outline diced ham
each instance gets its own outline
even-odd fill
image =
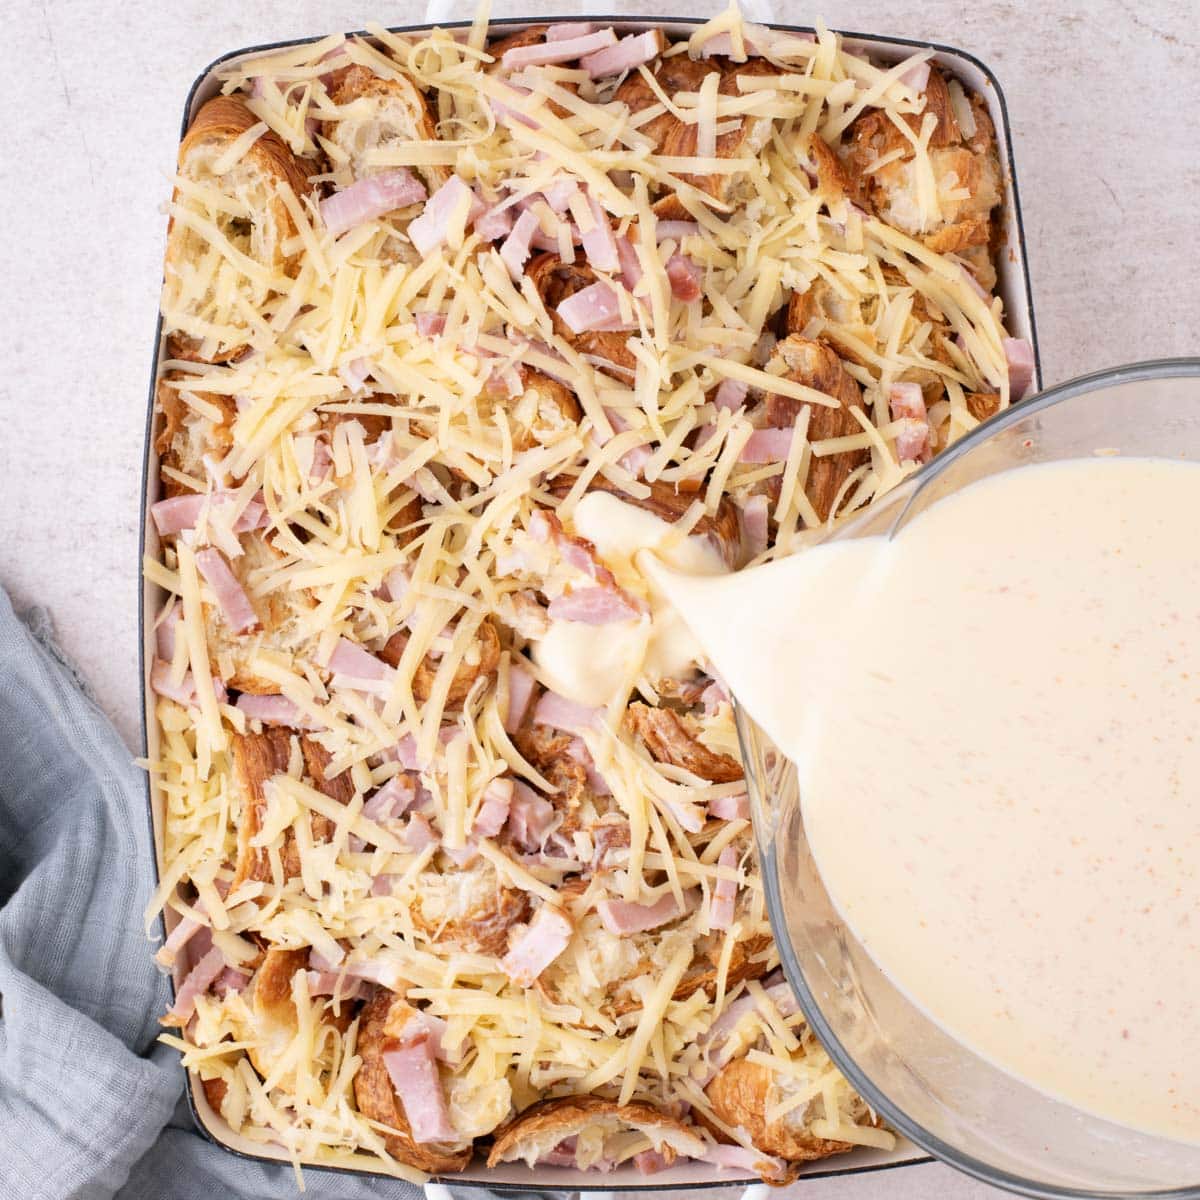
[[[465,182],[458,175],[454,175],[427,200],[421,215],[410,223],[407,231],[410,241],[422,255],[428,255],[449,240],[452,220],[460,213],[464,214],[463,229],[482,213],[484,205]]]
[[[151,517],[160,536],[167,536],[195,528],[206,506],[210,512],[235,500],[233,493],[216,491],[211,493],[194,493],[161,500],[151,506]],[[261,499],[255,498],[249,501],[232,526],[234,533],[240,533],[264,527],[269,519]]]
[[[920,385],[909,382],[894,383],[889,390],[889,402],[892,419],[905,421],[904,427],[896,434],[895,443],[897,457],[900,463],[922,461],[927,461],[931,454],[930,442],[931,430],[928,422],[925,403]]]
[[[522,781],[515,781],[507,815],[506,826],[515,846],[523,852],[532,853],[540,850],[558,817],[552,805]]]
[[[259,720],[263,725],[284,726],[307,730],[319,729],[324,727],[299,709],[292,701],[280,694],[260,694],[242,693],[234,705],[249,718]]]
[[[438,844],[440,838],[437,832],[426,817],[420,813],[411,813],[403,835],[403,839],[408,848],[416,852],[420,852],[429,846]]]
[[[173,599],[160,618],[155,628],[156,650],[158,658],[170,663],[174,659],[176,636],[180,620],[182,619],[182,607],[178,600]]]
[[[473,223],[474,230],[483,239],[489,241],[496,241],[502,238],[510,232],[514,223],[514,215],[511,207],[503,207],[498,204],[490,207],[479,215]]]
[[[514,795],[514,781],[509,778],[498,778],[492,780],[485,789],[471,829],[473,836],[489,838],[496,836],[505,825],[508,820]]]
[[[150,676],[150,686],[155,693],[182,705],[188,707],[196,705],[198,701],[194,676],[190,669],[185,672],[181,681],[177,684],[171,679],[171,663],[156,659],[152,664]],[[224,683],[217,677],[213,676],[213,689],[218,703],[226,703],[228,696]]]
[[[594,724],[599,716],[601,709],[581,705],[551,690],[547,690],[539,699],[534,709],[533,719],[534,723],[573,732],[578,732]]]
[[[988,303],[990,303],[990,297],[988,293],[982,286],[976,277],[973,271],[963,263],[960,263],[960,270],[964,281],[978,297]]]
[[[442,846],[442,852],[460,869],[468,867],[477,860],[479,856],[476,844],[473,838],[467,840],[464,846],[456,847]]]
[[[794,432],[792,427],[777,428],[769,427],[754,431],[743,446],[738,458],[740,462],[755,464],[760,464],[785,461],[791,448]]]
[[[230,994],[239,993],[245,989],[250,980],[250,974],[234,967],[226,967],[213,983],[212,989],[221,999]]]
[[[537,682],[533,675],[523,664],[519,657],[515,656],[510,659],[508,670],[508,706],[504,718],[504,730],[511,734],[519,729],[529,708]]]
[[[556,311],[571,331],[576,334],[589,331],[610,331],[629,330],[637,328],[636,322],[622,320],[619,297],[610,284],[601,280],[585,287],[560,302]]]
[[[748,558],[754,558],[766,551],[769,541],[769,503],[766,495],[755,495],[747,498],[741,510],[743,535],[745,551]]]
[[[325,995],[335,997],[340,1001],[356,1000],[362,993],[362,980],[348,976],[336,971],[322,971],[308,970],[307,975],[309,993],[313,996]]]
[[[390,680],[394,674],[394,669],[356,643],[342,636],[336,645],[326,665],[333,674],[355,681],[380,682]]]
[[[745,382],[732,379],[725,379],[718,385],[714,399],[714,404],[717,409],[735,412],[744,406],[748,392],[749,385]]]
[[[569,919],[560,909],[544,903],[538,910],[527,928],[510,945],[508,952],[500,961],[501,968],[514,984],[523,987],[530,987],[541,974],[568,946],[573,930]]]
[[[582,587],[569,590],[551,601],[547,610],[551,620],[566,620],[592,625],[597,625],[636,620],[642,615],[642,610],[628,594],[620,590],[607,587]]]
[[[509,49],[502,55],[501,64],[504,69],[510,71],[525,67],[564,63],[576,60],[617,43],[617,38],[613,29],[609,27],[604,29],[579,36]]]
[[[698,235],[701,229],[697,222],[686,220],[667,220],[657,222],[655,232],[656,240],[660,242],[668,240],[680,241],[686,237]]]
[[[565,1139],[543,1154],[537,1160],[538,1165],[543,1165],[570,1168],[575,1168],[577,1164],[577,1137],[571,1137]]]
[[[529,128],[540,128],[540,122],[534,118],[518,110],[511,105],[493,97],[489,96],[487,101],[497,119],[510,126],[517,123]],[[530,89],[510,84],[510,90],[514,93],[514,97],[531,95]]]
[[[639,66],[650,62],[664,51],[666,44],[665,35],[659,30],[652,30],[643,33],[626,36],[615,45],[597,51],[581,59],[580,65],[593,80],[619,74],[635,69]]]
[[[664,1156],[658,1150],[650,1149],[635,1154],[633,1161],[640,1174],[649,1175],[662,1171],[670,1165]]]
[[[774,1180],[781,1180],[786,1177],[787,1167],[783,1160],[774,1156],[738,1145],[720,1144],[708,1145],[702,1160],[710,1164],[742,1171]]]
[[[708,802],[707,811],[710,818],[730,821],[735,820],[750,820],[750,805],[748,793],[742,792],[737,794],[713,798]]]
[[[549,26],[545,35],[546,43],[572,40],[591,35],[597,30],[597,26],[591,22],[557,22]]]
[[[155,960],[162,966],[169,969],[174,966],[179,953],[197,933],[201,929],[206,927],[191,917],[182,916],[155,955]]]
[[[643,274],[641,264],[636,249],[628,236],[624,235],[616,240],[616,246],[622,283],[632,293]]]
[[[531,240],[538,227],[538,219],[533,212],[526,210],[520,213],[516,220],[511,233],[505,238],[499,252],[513,280],[520,280],[524,265],[531,252]]]
[[[400,1040],[403,1044],[421,1037],[428,1037],[436,1058],[450,1065],[459,1065],[463,1059],[465,1048],[462,1040],[447,1047],[445,1043],[449,1024],[443,1019],[425,1011],[416,1010],[401,1027]]]
[[[617,246],[607,214],[593,198],[589,197],[587,203],[593,222],[591,228],[581,232],[581,243],[589,265],[596,270],[607,272],[616,272],[619,266]]]
[[[703,293],[701,283],[703,276],[701,269],[686,255],[676,252],[668,259],[665,269],[674,297],[684,303],[691,303],[699,299]]]
[[[385,1050],[382,1057],[397,1095],[402,1103],[413,1141],[421,1143],[454,1141],[457,1136],[451,1124],[431,1038],[426,1032],[394,1049]]]
[[[659,927],[687,913],[694,906],[698,892],[694,889],[684,893],[684,904],[682,909],[673,894],[669,892],[653,903],[645,904],[605,898],[597,902],[596,908],[602,923],[609,932],[621,936],[648,931]]]
[[[339,377],[351,392],[356,394],[365,390],[365,383],[374,367],[372,360],[365,356],[359,356],[342,365],[338,370]]]
[[[425,186],[408,168],[398,167],[361,179],[321,201],[319,206],[322,218],[329,233],[336,236],[365,222],[425,200],[427,193]]]
[[[569,178],[563,178],[542,188],[541,194],[549,208],[555,213],[560,215],[567,212],[572,198],[579,189],[576,181]]]
[[[246,594],[223,555],[219,551],[210,548],[199,551],[195,554],[195,562],[198,570],[212,589],[230,630],[235,633],[246,632],[259,626],[259,620]]]
[[[175,1002],[168,1014],[172,1019],[182,1025],[188,1021],[194,1012],[197,999],[207,991],[228,965],[223,955],[217,947],[213,946],[204,953],[190,970],[177,991]]]
[[[734,920],[738,884],[735,879],[719,878],[715,882],[711,898],[709,923],[711,928],[725,930],[732,926]],[[720,867],[733,869],[738,866],[739,856],[735,846],[728,845],[721,852],[717,862]]]
[[[1033,383],[1035,370],[1035,358],[1032,343],[1026,339],[1004,338],[1002,344],[1006,359],[1009,377],[1010,399],[1014,402],[1023,398]]]
[[[913,64],[898,76],[899,81],[914,91],[919,94],[924,92],[929,80],[930,72],[930,64],[927,60]]]
[[[383,784],[364,802],[362,815],[375,822],[390,820],[402,815],[411,807],[416,798],[416,786],[413,780],[404,774],[397,774]]]
[[[447,316],[443,313],[426,311],[416,313],[414,319],[418,335],[422,337],[432,337],[440,335],[444,330]]]

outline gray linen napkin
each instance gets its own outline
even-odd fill
[[[154,887],[142,780],[128,751],[50,638],[49,623],[40,611],[18,619],[0,587],[0,1197],[4,1200],[282,1200],[298,1195],[292,1169],[239,1159],[201,1137],[181,1101],[184,1077],[175,1052],[155,1043],[158,1016],[168,1004],[167,983],[154,967],[142,924],[142,911]],[[418,1200],[419,1189],[399,1181],[342,1176],[306,1171],[306,1195],[341,1200]]]

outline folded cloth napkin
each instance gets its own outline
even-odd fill
[[[182,1101],[184,1077],[176,1052],[156,1043],[157,1018],[168,1005],[167,981],[155,970],[141,915],[154,886],[142,780],[126,748],[50,638],[48,620],[38,611],[19,619],[0,588],[0,1196],[5,1200],[232,1200],[298,1196],[292,1169],[240,1159],[209,1142],[196,1130]],[[419,1190],[406,1182],[306,1171],[306,1195],[344,1200],[418,1200]]]

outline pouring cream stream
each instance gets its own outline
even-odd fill
[[[847,922],[890,978],[955,1038],[1037,1088],[1118,1123],[1185,1141],[1200,1142],[1200,944],[1200,536],[1200,465],[1165,460],[1098,458],[1018,468],[975,483],[926,510],[894,537],[838,541],[735,575],[689,576],[643,553],[637,565],[674,604],[738,700],[797,767],[805,830],[827,889]]]

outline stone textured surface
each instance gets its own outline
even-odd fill
[[[396,23],[423,18],[421,6],[384,6],[367,0],[180,0],[167,6],[151,0],[43,0],[6,8],[8,42],[20,50],[0,77],[0,108],[6,113],[4,189],[0,189],[0,276],[5,300],[0,346],[0,579],[19,606],[35,602],[49,606],[61,640],[132,747],[140,737],[136,662],[137,524],[146,397],[169,185],[183,97],[196,72],[225,49],[361,25],[372,18]],[[1008,94],[1046,383],[1133,359],[1200,352],[1200,293],[1195,286],[1194,244],[1200,176],[1200,32],[1190,0],[1101,0],[1075,5],[950,0],[846,0],[834,4],[753,5],[750,16],[805,23],[821,11],[833,27],[944,41],[969,50],[992,66]],[[966,1200],[989,1190],[939,1167],[914,1167],[901,1172],[808,1184],[808,1198],[933,1197]],[[658,2],[620,5],[621,11],[702,12],[718,6]],[[535,2],[524,11],[580,13],[580,4]],[[434,0],[435,17],[470,16]],[[509,0],[494,12],[516,16],[523,7]]]

